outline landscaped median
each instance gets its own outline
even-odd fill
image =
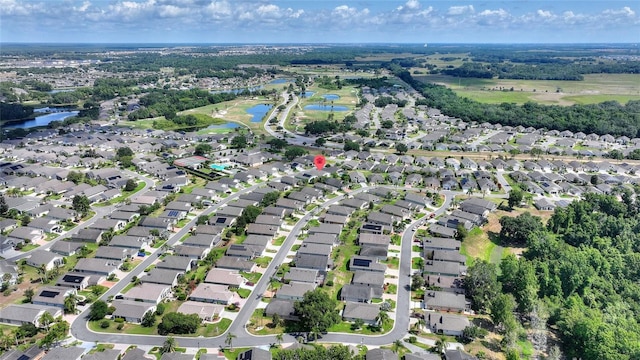
[[[137,335],[158,335],[157,326],[149,327],[145,327],[139,324],[136,324],[104,319],[106,320],[90,321],[88,323],[89,329],[95,332]],[[218,321],[213,323],[202,323],[195,333],[187,334],[179,334],[179,336],[192,337],[196,337],[200,336],[207,337],[212,337],[219,336],[227,330],[231,324],[232,320],[226,318],[222,318]],[[122,329],[119,330],[120,325],[122,325]]]

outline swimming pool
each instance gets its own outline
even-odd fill
[[[228,165],[220,164],[211,164],[210,167],[211,169],[219,171],[224,171],[227,166]]]

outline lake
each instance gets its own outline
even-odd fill
[[[3,128],[8,129],[13,129],[20,128],[24,129],[29,128],[46,126],[50,123],[54,121],[62,121],[70,117],[78,115],[79,111],[60,111],[44,115],[38,116],[34,119],[21,122],[16,122],[4,125],[3,124]],[[41,109],[35,109],[34,112],[39,113],[60,110],[56,109],[42,110],[47,108]]]
[[[262,121],[267,112],[274,106],[270,104],[259,104],[247,109],[246,108],[246,112],[251,115],[252,115],[251,122],[262,122]]]
[[[328,101],[331,101],[340,99],[340,96],[335,94],[327,94],[323,95],[323,98]]]
[[[322,111],[335,111],[339,112],[343,111],[347,111],[350,109],[349,108],[345,106],[335,105],[334,106],[328,105],[315,104],[313,105],[308,105],[304,107],[305,110]]]

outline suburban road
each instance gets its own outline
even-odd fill
[[[230,332],[236,336],[233,341],[233,346],[255,346],[266,345],[277,342],[275,335],[267,336],[255,336],[247,333],[245,326],[260,300],[260,296],[266,291],[271,276],[282,262],[293,245],[303,227],[323,209],[349,196],[370,189],[366,186],[329,200],[302,217],[296,224],[256,285],[250,296],[227,331],[219,336],[210,338],[196,337],[175,337],[181,347],[197,347],[216,348],[225,346],[226,334]],[[389,344],[405,336],[409,328],[411,259],[412,241],[416,229],[426,221],[424,217],[408,225],[403,234],[400,257],[399,278],[394,328],[389,333],[376,336],[332,333],[323,335],[318,341],[373,345],[382,345]],[[161,336],[96,333],[88,329],[86,316],[90,307],[85,307],[71,326],[71,333],[78,339],[83,341],[148,345],[162,345],[165,338]],[[131,280],[134,275],[138,275],[158,258],[160,251],[156,251],[103,295],[101,301],[121,291]],[[210,214],[239,196],[262,185],[254,185],[231,195],[212,207],[208,208],[203,214]],[[195,218],[180,231],[172,236],[167,243],[173,245],[186,234],[195,223]],[[442,206],[434,211],[438,215],[443,213],[450,207],[455,192],[443,192],[445,200]],[[283,342],[296,342],[295,336],[285,334]]]
[[[143,345],[162,344],[162,337],[152,336],[120,335],[116,334],[94,333],[87,328],[87,321],[86,316],[89,310],[88,305],[78,316],[71,326],[71,334],[78,339],[85,341],[91,341],[139,344]],[[152,264],[162,253],[161,249],[156,249],[152,254],[148,256],[134,269],[128,273],[117,283],[101,296],[100,300],[106,301],[109,296],[114,296],[120,292],[130,283],[133,276],[140,276],[146,268]],[[252,186],[245,188],[223,199],[219,202],[203,211],[201,215],[207,215],[213,213],[223,206],[236,199],[241,195],[248,193],[266,184],[257,184]],[[173,234],[165,243],[169,246],[173,246],[184,236],[188,234],[191,228],[196,224],[197,216],[187,224],[179,231]]]
[[[117,208],[114,204],[109,206],[99,207],[95,206],[91,208],[96,214],[89,219],[80,223],[75,227],[69,231],[63,232],[56,238],[43,244],[32,250],[24,252],[15,251],[12,253],[7,252],[7,260],[15,262],[27,257],[30,256],[33,251],[38,250],[47,250],[58,241],[70,237],[75,234],[80,230],[90,226],[97,220],[109,215]],[[124,172],[131,176],[145,182],[145,187],[133,195],[137,195],[142,194],[151,188],[155,186],[155,181],[146,177],[129,170],[124,170]]]

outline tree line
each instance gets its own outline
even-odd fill
[[[456,68],[450,69],[443,69],[439,71],[440,73],[457,77],[474,78],[486,78],[490,79],[496,77],[500,79],[547,80],[559,80],[580,81],[584,80],[584,74],[595,74],[599,73],[620,74],[635,74],[640,73],[640,61],[629,61],[625,62],[600,62],[591,64],[558,62],[546,63],[531,63],[523,64],[501,63],[492,63],[488,64],[473,62],[467,62]]]
[[[557,208],[545,226],[538,217],[525,213],[509,220],[501,219],[503,228],[499,236],[504,246],[526,246],[521,258],[511,255],[503,259],[498,269],[495,265],[478,261],[470,267],[465,282],[475,310],[489,313],[494,323],[505,335],[505,347],[522,335],[520,322],[537,323],[541,329],[557,328],[567,358],[624,360],[640,358],[640,234],[640,205],[629,189],[622,193],[620,202],[615,196],[588,194],[584,200],[574,202],[565,208]]]
[[[425,105],[439,109],[446,115],[459,118],[468,122],[485,122],[513,126],[521,125],[526,127],[543,128],[562,131],[567,130],[574,132],[593,133],[601,135],[608,134],[615,136],[626,136],[633,138],[640,136],[640,101],[630,101],[623,105],[615,101],[611,101],[595,104],[565,106],[553,105],[543,105],[531,102],[520,105],[511,103],[491,104],[484,104],[468,98],[458,96],[453,90],[441,85],[422,83],[414,79],[408,71],[400,70],[395,73],[425,97],[416,101],[416,105]]]

